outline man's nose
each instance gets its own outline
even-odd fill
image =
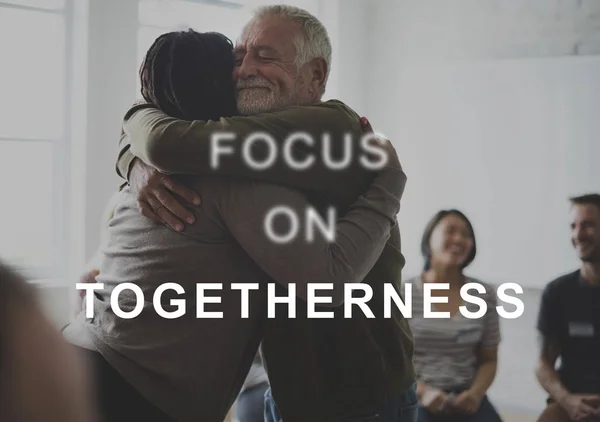
[[[241,61],[241,64],[237,68],[237,79],[248,79],[246,78],[257,76],[257,67],[255,61],[247,56]]]

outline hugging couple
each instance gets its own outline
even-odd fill
[[[243,386],[259,352],[271,385],[265,396],[265,420],[292,422],[415,422],[417,411],[412,335],[406,320],[394,306],[391,318],[383,318],[384,284],[393,282],[400,295],[401,271],[404,265],[397,220],[406,179],[392,145],[383,139],[388,164],[376,171],[366,168],[356,159],[343,169],[331,170],[319,152],[320,144],[295,141],[290,152],[298,163],[315,156],[313,164],[305,170],[291,169],[280,156],[268,169],[258,170],[245,165],[241,152],[222,157],[218,170],[211,167],[210,137],[218,131],[234,132],[240,141],[257,132],[267,133],[279,144],[298,130],[317,140],[326,132],[332,138],[331,155],[339,159],[346,133],[358,140],[371,129],[367,121],[339,100],[322,101],[330,68],[331,46],[326,29],[316,17],[296,7],[279,5],[259,8],[244,28],[235,46],[222,34],[188,31],[163,34],[151,46],[140,69],[143,103],[136,104],[125,114],[117,161],[118,174],[127,181],[111,202],[104,240],[88,276],[105,287],[93,293],[94,318],[87,320],[83,309],[63,333],[93,368],[100,417],[108,421],[143,421],[222,422]],[[317,235],[311,242],[302,235],[286,243],[276,243],[263,231],[263,221],[269,210],[283,205],[302,215],[309,205],[321,211],[333,206],[337,212],[336,236],[333,240]],[[135,283],[148,299],[166,281],[183,285],[184,292],[164,291],[161,305],[168,313],[182,297],[189,308],[180,318],[166,319],[156,314],[151,298],[144,301],[141,315],[131,320],[114,315],[110,300],[112,290],[121,283]],[[204,306],[206,311],[222,311],[223,319],[197,319],[193,310],[197,283],[254,283],[259,288],[249,290],[248,318],[241,318],[240,292],[226,288],[218,292],[220,302]],[[374,293],[370,303],[375,319],[358,312],[344,319],[343,292],[345,283],[368,283]],[[308,319],[306,313],[307,288],[310,282],[332,283],[331,302],[321,305],[334,313],[331,319]],[[285,310],[278,310],[276,318],[267,318],[267,283],[276,283],[277,296],[296,295],[296,318],[288,318]],[[133,311],[138,300],[132,291],[123,290],[117,298],[120,310]],[[254,158],[269,153],[259,141],[251,152]],[[275,232],[287,232],[286,224],[278,219],[274,224]],[[295,292],[286,288],[293,281]]]

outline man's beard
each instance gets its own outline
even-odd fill
[[[276,95],[274,84],[263,78],[253,77],[246,79],[239,79],[237,83],[237,104],[238,112],[242,115],[251,115],[280,110],[293,105],[302,105],[308,102],[302,94],[303,90],[299,80],[296,80],[293,88],[290,93],[283,95]]]
[[[596,245],[592,248],[588,250],[583,253],[579,253],[579,250],[578,252],[579,258],[582,262],[589,263],[595,263],[600,262],[600,246]]]
[[[596,263],[600,263],[600,252],[596,250],[597,251],[592,251],[583,255],[579,255],[581,256],[579,257],[582,262],[596,264]]]

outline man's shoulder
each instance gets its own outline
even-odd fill
[[[320,103],[318,105],[324,107],[347,114],[353,118],[360,119],[358,113],[344,102],[340,100],[335,99],[331,99]]]
[[[565,298],[568,293],[578,288],[580,284],[579,282],[580,278],[580,271],[578,270],[560,276],[549,282],[544,288],[542,296],[542,300],[560,300],[561,298]]]
[[[563,290],[575,287],[579,284],[580,276],[580,269],[572,272],[562,275],[554,279],[547,284],[545,289],[549,291],[565,291]]]
[[[243,121],[247,119],[256,121],[263,125],[270,123],[274,124],[275,128],[280,128],[282,122],[286,122],[294,127],[299,127],[309,132],[314,131],[321,132],[325,126],[331,131],[354,132],[363,132],[360,120],[360,116],[351,108],[343,102],[338,100],[329,100],[306,104],[291,105],[280,110],[249,116],[238,116],[227,119],[230,123],[240,120]]]
[[[326,101],[321,101],[313,104],[297,105],[291,106],[284,109],[283,112],[288,113],[292,113],[295,115],[306,115],[313,116],[318,112],[321,117],[322,115],[333,117],[342,117],[345,119],[349,119],[358,124],[360,124],[360,117],[355,110],[342,101],[335,99],[330,99]]]

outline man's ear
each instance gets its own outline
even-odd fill
[[[315,93],[321,94],[329,69],[326,60],[323,58],[315,58],[310,63],[311,75],[310,84],[311,90]]]

